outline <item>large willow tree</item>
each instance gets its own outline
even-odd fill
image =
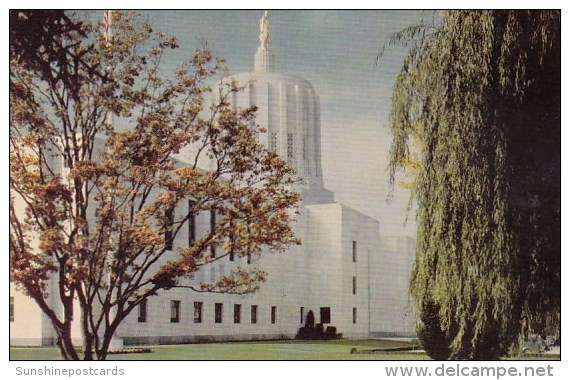
[[[406,167],[419,148],[420,165],[412,187],[417,204],[418,238],[417,256],[410,287],[422,323],[418,331],[431,357],[442,359],[494,359],[506,354],[515,346],[519,337],[531,331],[543,333],[558,327],[560,310],[560,13],[556,11],[454,11],[445,13],[437,26],[410,27],[393,38],[413,42],[394,89],[392,115],[393,140],[390,165],[392,183],[400,168]]]

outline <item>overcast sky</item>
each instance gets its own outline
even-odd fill
[[[391,34],[433,16],[432,12],[410,11],[355,11],[308,10],[294,11],[270,10],[270,48],[275,54],[275,71],[301,76],[311,82],[320,98],[321,107],[322,159],[325,187],[335,192],[335,200],[379,220],[382,235],[415,235],[414,217],[404,225],[408,194],[398,188],[391,203],[387,202],[388,191],[387,158],[391,139],[388,127],[392,87],[403,60],[405,47],[390,47],[376,66],[377,53],[388,41]],[[177,36],[181,48],[167,55],[163,67],[164,72],[171,72],[181,62],[191,57],[195,49],[206,42],[215,55],[225,58],[231,74],[253,71],[253,58],[259,43],[259,21],[264,11],[177,10],[173,11],[142,11],[156,29]],[[92,17],[100,17],[101,12],[90,12]]]

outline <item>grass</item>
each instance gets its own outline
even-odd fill
[[[117,354],[109,356],[108,360],[425,360],[429,359],[425,354],[406,352],[387,352],[367,354],[350,354],[351,347],[355,347],[359,350],[402,347],[409,346],[409,343],[375,339],[359,340],[352,340],[324,341],[286,341],[219,343],[174,345],[150,346],[152,353],[136,354]],[[60,356],[57,348],[21,348],[11,347],[10,352],[10,360],[59,360]]]

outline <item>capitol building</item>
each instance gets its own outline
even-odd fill
[[[124,321],[117,331],[117,339],[125,345],[148,344],[165,344],[231,340],[292,339],[306,322],[307,315],[312,312],[315,322],[327,327],[332,326],[345,338],[354,338],[414,335],[415,320],[407,293],[408,279],[414,257],[415,242],[412,238],[382,236],[379,221],[335,201],[334,193],[324,187],[321,159],[321,113],[318,95],[311,83],[300,77],[274,71],[275,54],[270,48],[269,21],[266,13],[260,21],[260,43],[254,56],[252,72],[238,74],[228,78],[245,87],[243,91],[232,94],[231,105],[237,108],[254,106],[258,108],[256,122],[268,132],[260,136],[268,149],[279,154],[304,180],[299,190],[302,199],[294,230],[302,245],[290,247],[284,254],[264,253],[257,259],[227,257],[199,270],[191,282],[213,281],[239,267],[257,267],[269,275],[257,293],[246,295],[199,293],[186,289],[171,289],[147,300]],[[11,304],[14,314],[10,324],[10,343],[17,345],[53,345],[56,337],[49,321],[31,300],[11,286]],[[210,214],[196,215],[195,234],[206,233],[210,227]],[[187,241],[190,230],[176,236],[173,252]],[[80,342],[79,322],[76,321],[76,339]],[[185,157],[182,153],[177,159],[184,163]]]

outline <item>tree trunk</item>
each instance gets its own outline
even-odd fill
[[[101,347],[99,351],[97,352],[98,360],[106,360],[110,344],[114,334],[114,330],[110,331],[112,330],[108,327],[105,332],[104,338]]]
[[[94,360],[93,352],[94,350],[94,342],[95,338],[94,334],[90,331],[90,327],[89,323],[90,319],[90,310],[88,305],[84,304],[84,298],[80,292],[77,292],[79,300],[80,298],[81,310],[81,330],[82,334],[83,346],[84,360]]]
[[[93,338],[92,334],[88,330],[86,318],[85,314],[83,314],[82,319],[82,330],[83,344],[83,348],[84,360],[94,360],[93,353]]]
[[[65,323],[59,327],[56,327],[58,338],[56,343],[60,350],[60,352],[65,360],[78,360],[80,359],[77,353],[74,348],[71,336],[71,321]]]
[[[62,297],[64,312],[64,321],[60,328],[56,330],[58,330],[58,341],[61,341],[60,349],[66,360],[80,360],[79,356],[75,350],[72,339],[72,324],[74,311],[73,308],[73,292],[68,296]]]

